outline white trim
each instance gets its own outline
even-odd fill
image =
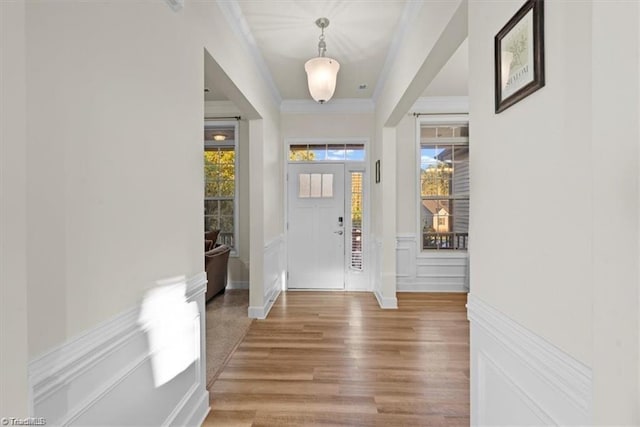
[[[471,323],[472,383],[472,424],[481,424],[498,415],[482,396],[489,396],[493,393],[500,393],[501,387],[492,387],[492,381],[510,385],[510,389],[520,392],[521,402],[540,420],[552,420],[556,425],[590,424],[591,416],[592,382],[592,372],[590,368],[480,299],[470,293],[467,304],[468,316]],[[486,360],[499,369],[499,376],[495,376],[495,370],[487,372]],[[493,396],[493,401],[501,397]]]
[[[227,284],[226,289],[229,290],[245,290],[250,288],[250,284],[249,281],[231,281]]]
[[[398,307],[397,299],[396,297],[386,298],[382,296],[379,290],[375,290],[374,293],[380,307],[380,308],[385,309],[397,309]]]
[[[415,208],[416,216],[416,240],[415,244],[416,250],[416,256],[419,258],[427,257],[431,257],[432,253],[437,253],[442,251],[434,250],[423,251],[421,238],[422,226],[422,215],[421,209],[422,205],[421,184],[421,125],[424,123],[434,124],[433,123],[443,124],[452,123],[462,123],[469,124],[469,118],[468,114],[448,114],[448,112],[455,111],[450,103],[446,109],[447,114],[432,116],[428,116],[416,117],[415,124],[415,151],[416,161],[414,182],[417,183],[415,192],[416,202]],[[423,99],[429,99],[436,104],[440,103],[444,105],[451,100],[458,98],[464,98],[466,103],[466,108],[468,111],[468,97],[434,97],[430,98],[420,98]],[[440,256],[449,257],[449,252],[463,252],[467,253],[469,251],[455,251],[443,251],[447,254]],[[470,146],[470,141],[464,145]]]
[[[281,292],[281,289],[274,288],[270,296],[266,300],[263,306],[250,306],[248,309],[248,317],[254,319],[258,319],[262,320],[266,318],[271,309]]]
[[[283,235],[282,234],[275,237],[273,238],[264,245],[264,251],[266,252],[275,249],[276,246],[282,243],[283,239]]]
[[[374,103],[377,103],[383,89],[387,82],[390,71],[395,62],[401,46],[402,46],[412,22],[418,14],[425,1],[410,1],[405,4],[404,9],[396,27],[384,64],[377,81],[372,97]]]
[[[234,227],[233,236],[234,246],[231,250],[230,257],[238,257],[240,252],[239,220],[239,201],[240,197],[239,192],[240,161],[239,150],[239,120],[217,120],[213,118],[209,118],[204,120],[204,126],[222,127],[234,127],[234,137],[233,141],[211,142],[204,141],[204,150],[208,147],[233,147],[234,151],[234,194],[233,198],[234,204]]]
[[[369,150],[370,148],[370,137],[330,137],[324,138],[320,137],[287,137],[285,140],[285,163],[289,163],[289,150],[291,145],[306,144],[326,144],[330,145],[335,144],[363,144],[365,151],[365,159],[362,161],[340,160],[335,160],[319,161],[316,163],[365,163],[365,168],[370,156]],[[293,162],[296,163],[303,163],[301,162]]]
[[[361,272],[367,276],[367,285],[365,289],[347,286],[347,279],[349,260],[345,249],[345,287],[340,291],[373,291],[372,275],[376,267],[370,245],[365,242],[373,237],[371,230],[371,219],[370,182],[368,176],[368,162],[370,146],[370,137],[331,137],[327,138],[307,137],[287,137],[284,141],[283,159],[285,163],[283,182],[283,189],[285,196],[283,200],[284,210],[284,219],[283,224],[284,264],[285,276],[283,290],[288,290],[288,285],[286,275],[289,269],[288,262],[288,233],[289,209],[288,191],[289,165],[307,162],[289,162],[289,151],[292,144],[364,144],[365,157],[363,161],[337,160],[310,162],[320,164],[344,164],[345,184],[347,183],[347,174],[354,171],[363,172],[364,176],[363,184],[364,188],[363,200],[364,218],[364,225],[363,237],[365,244],[363,258],[364,270]],[[347,208],[347,194],[345,190],[345,215]]]
[[[351,214],[351,174],[355,172],[363,173],[363,193],[362,208],[363,212],[362,233],[362,239],[364,243],[362,247],[363,254],[362,255],[363,269],[360,271],[351,269],[350,265],[351,261],[351,247],[349,243],[350,240],[345,240],[345,291],[372,291],[370,276],[372,271],[371,262],[370,246],[366,243],[370,236],[370,221],[371,213],[369,199],[369,193],[370,181],[367,173],[366,150],[365,146],[365,162],[345,162],[345,214],[346,218],[345,225],[345,232],[352,229]],[[348,235],[352,237],[350,230]]]
[[[418,243],[416,242],[419,238],[416,234],[405,233],[396,235],[396,266],[397,292],[468,292],[468,251],[444,251],[420,252]]]
[[[186,426],[202,426],[203,423],[210,411],[209,401],[210,399],[210,394],[206,389],[200,393],[200,398],[193,403],[193,407],[189,415],[183,418],[187,421],[183,424]],[[184,407],[186,410],[189,406],[185,403]],[[176,424],[167,424],[170,425],[178,425]],[[177,417],[178,419],[181,417]]]
[[[264,245],[263,253],[264,259],[263,306],[250,306],[248,309],[248,318],[265,319],[285,285],[285,277],[284,242],[284,234],[280,234],[272,239]]]
[[[207,279],[206,272],[200,272],[186,280],[186,297],[188,301],[194,300],[197,296],[206,292],[206,287]]]
[[[46,417],[51,424],[70,424],[93,411],[98,403],[109,405],[116,410],[120,398],[109,399],[113,393],[122,393],[122,384],[145,371],[141,368],[150,361],[146,333],[139,325],[140,306],[131,308],[63,343],[31,361],[28,366],[31,414]],[[166,419],[165,425],[185,422],[181,417],[188,408],[192,418],[203,415],[196,412],[199,406],[192,400],[202,398],[201,393],[207,394],[200,376],[204,377],[201,363],[198,359],[191,369],[196,373],[188,396],[179,395],[174,402],[165,402],[176,406],[171,415],[174,419]],[[186,282],[185,296],[188,302],[197,301],[200,312],[199,325],[202,321],[202,304],[206,286],[206,272],[201,272],[189,278],[175,278],[159,281],[158,284],[175,283],[177,279]],[[204,329],[199,327],[199,341],[204,340]],[[66,405],[59,405],[60,399],[64,399]],[[173,398],[169,393],[164,399]],[[143,412],[151,408],[140,408]]]
[[[370,287],[374,293],[381,291],[382,283],[382,255],[381,257],[382,250],[383,240],[371,233],[371,244],[370,242],[371,262],[370,279],[372,283]]]
[[[535,420],[534,425],[548,426],[559,425],[544,410],[532,395],[522,388],[507,371],[502,368],[494,359],[485,352],[480,351],[477,356],[478,370],[482,372],[483,377],[487,376],[488,368],[493,369],[500,381],[504,383],[512,394],[516,396],[519,401],[531,411]],[[487,395],[484,393],[478,396],[479,402],[479,407],[482,408],[482,419],[486,418],[487,399]],[[524,414],[517,414],[521,416]]]
[[[445,96],[441,97],[419,97],[409,111],[410,114],[417,113],[451,113],[452,115],[461,114],[468,114],[469,110],[469,100],[468,96]]]
[[[402,280],[398,279],[397,292],[422,292],[427,293],[431,292],[436,293],[448,292],[453,293],[464,293],[468,292],[466,285],[460,284],[438,283],[438,282],[426,284],[425,285],[424,280]]]
[[[283,100],[279,107],[282,114],[346,114],[373,113],[375,110],[375,105],[372,99],[364,98],[337,98],[323,104],[321,104],[309,99],[291,99]]]
[[[249,25],[244,16],[237,0],[217,0],[217,4],[233,31],[239,38],[253,58],[255,64],[268,88],[274,102],[278,107],[281,103],[282,99],[271,73],[250,29]]]

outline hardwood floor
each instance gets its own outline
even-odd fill
[[[398,293],[399,310],[382,310],[371,293],[314,292],[288,292],[281,294],[266,320],[254,321],[247,335],[211,388],[211,411],[203,426],[279,426],[304,425],[381,426],[469,426],[469,329],[466,317],[466,294]]]

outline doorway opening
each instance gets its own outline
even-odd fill
[[[369,224],[368,205],[368,191],[366,183],[365,141],[352,142],[289,143],[287,153],[286,205],[287,265],[287,289],[304,290],[334,290],[365,291],[370,290],[369,282],[368,237]]]

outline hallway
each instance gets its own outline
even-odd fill
[[[211,411],[203,425],[307,425],[320,424],[343,425],[438,425],[455,426],[469,425],[469,330],[465,306],[466,294],[398,293],[399,310],[381,310],[370,293],[289,292],[281,294],[265,321],[254,321],[248,333],[211,389]]]

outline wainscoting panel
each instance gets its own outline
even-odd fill
[[[381,257],[383,240],[372,235],[371,253],[372,263],[372,270],[373,290],[376,295],[381,294],[382,278],[382,261]]]
[[[591,425],[591,406],[592,374],[589,368],[486,303],[470,294],[467,303],[471,335],[471,425]]]
[[[284,235],[280,235],[265,245],[264,250],[264,305],[260,307],[249,307],[248,314],[250,318],[265,319],[284,285],[285,267],[285,252]]]
[[[147,332],[139,324],[140,306],[130,309],[52,350],[29,363],[29,376],[32,416],[47,418],[47,425],[156,425],[160,426],[177,425],[200,425],[209,410],[208,395],[205,387],[204,352],[204,294],[206,287],[206,276],[204,272],[187,280],[186,301],[196,303],[198,315],[194,320],[193,328],[200,351],[198,359],[172,379],[159,387],[155,387]]]
[[[414,234],[399,234],[397,238],[397,248],[396,252],[397,262],[397,291],[426,292],[468,292],[467,280],[468,268],[468,257],[466,252],[448,252],[442,251],[435,253],[418,252],[418,236]]]

